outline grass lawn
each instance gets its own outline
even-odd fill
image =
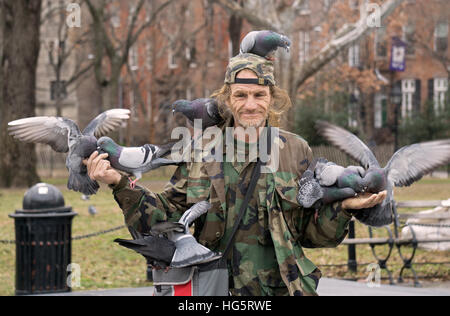
[[[130,239],[127,229],[116,231],[91,238],[73,241],[72,262],[81,265],[81,287],[74,291],[113,288],[150,286],[146,281],[146,265],[143,257],[112,242],[116,238]],[[123,217],[120,209],[115,202],[109,189],[103,186],[98,194],[89,201],[83,201],[80,194],[69,191],[65,188],[66,179],[62,178],[55,179],[43,179],[43,181],[55,185],[60,188],[64,195],[66,206],[71,206],[78,215],[74,218],[73,227],[73,237],[100,231],[123,225]],[[450,180],[430,179],[424,179],[411,187],[398,189],[395,193],[397,200],[437,200],[450,198]],[[8,215],[21,208],[22,201],[25,190],[0,190],[0,240],[14,240],[14,222]],[[15,246],[6,244],[0,244],[0,295],[14,295],[15,280]],[[339,264],[347,264],[347,246],[341,246],[335,249],[306,249],[307,256],[318,265]],[[450,265],[417,265],[415,267],[419,274],[432,279],[439,275],[439,280],[450,280]],[[153,191],[158,192],[162,190],[171,173],[170,168],[146,176],[140,183]],[[361,266],[357,274],[349,274],[346,267],[339,267],[321,266],[324,276],[364,279],[368,274],[365,270],[366,266]],[[420,250],[416,255],[415,262],[434,261],[450,261],[449,252],[434,252]],[[368,246],[357,246],[357,258],[359,263],[376,263]],[[396,279],[401,261],[395,249],[388,264]],[[357,222],[356,227],[357,238],[368,236],[367,228]],[[98,209],[98,214],[94,216],[89,215],[88,206],[92,204]],[[383,235],[385,231],[381,230],[379,235]],[[411,275],[408,271],[405,276]],[[382,276],[387,276],[383,271]]]

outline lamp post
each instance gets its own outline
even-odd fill
[[[399,120],[399,113],[402,100],[402,93],[401,88],[397,85],[395,85],[391,91],[390,100],[392,102],[390,103],[394,105],[394,150],[395,153],[399,148],[398,132]]]

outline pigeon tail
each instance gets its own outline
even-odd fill
[[[83,193],[85,195],[92,195],[96,194],[99,188],[99,184],[95,181],[91,179],[90,178],[87,174],[82,174],[74,172],[70,172],[69,175],[69,179],[67,184],[67,188],[74,191]]]
[[[203,263],[209,262],[216,259],[220,257],[220,255],[214,252],[209,249],[198,243],[192,235],[187,234],[180,236],[176,242],[175,241],[176,249],[172,261],[170,265],[173,268],[180,268],[198,264]]]
[[[391,201],[387,203],[383,203],[375,206],[371,208],[361,210],[357,210],[353,212],[354,217],[363,224],[374,227],[382,227],[391,224],[394,220],[392,212],[392,206]]]
[[[133,240],[116,239],[113,241],[119,244],[119,245],[129,249],[133,250],[142,255],[147,259],[153,261],[162,262],[169,265],[173,258],[175,250],[175,246],[173,242],[165,238],[149,236],[147,236],[141,239]]]

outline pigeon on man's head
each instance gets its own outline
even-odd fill
[[[129,119],[130,110],[125,109],[111,109],[99,115],[89,123],[82,133],[76,123],[69,119],[61,117],[34,117],[17,120],[9,123],[8,128],[9,134],[24,142],[41,143],[50,145],[56,152],[67,153],[66,166],[69,171],[69,178],[67,186],[70,189],[88,195],[92,195],[96,193],[99,188],[98,183],[90,179],[87,173],[87,169],[82,161],[88,157],[97,150],[97,138],[103,136],[119,127],[124,121]]]
[[[135,176],[135,180],[131,182],[130,186],[134,188],[137,181],[142,178],[142,174],[158,168],[162,166],[172,165],[176,165],[180,163],[172,160],[162,158],[170,153],[174,143],[158,146],[149,144],[139,147],[123,147],[117,144],[110,137],[102,137],[97,142],[98,149],[100,154],[105,153],[109,155],[108,159],[112,168],[132,174]]]
[[[358,220],[367,225],[378,227],[390,224],[393,220],[392,211],[392,207],[395,202],[393,198],[393,190],[394,186],[408,186],[419,180],[426,174],[438,167],[450,163],[450,139],[444,140],[425,142],[403,147],[395,153],[384,168],[381,168],[374,154],[357,136],[342,128],[327,122],[319,121],[315,124],[319,134],[332,144],[346,153],[361,164],[366,170],[362,183],[366,192],[377,193],[387,189],[387,198],[380,204],[371,208],[355,211],[354,215]]]
[[[263,30],[261,31],[253,31],[247,34],[241,42],[240,51],[241,54],[250,53],[264,57],[269,60],[274,60],[274,54],[276,50],[280,47],[285,48],[289,52],[292,43],[290,39],[284,35],[279,34],[275,32],[268,30]]]
[[[208,202],[203,201],[198,203],[197,203],[184,213],[178,223],[159,223],[152,226],[151,231],[154,233],[163,231],[167,238],[175,243],[175,247],[176,249],[171,262],[170,267],[175,268],[180,268],[212,261],[220,257],[221,256],[200,244],[196,240],[190,233],[189,226],[198,218],[209,210],[211,206]]]
[[[213,126],[218,125],[224,121],[224,120],[220,114],[219,108],[216,100],[209,98],[202,98],[191,101],[187,100],[178,100],[172,104],[173,113],[182,113],[189,121],[194,126],[194,120],[201,120],[203,130],[209,127]]]

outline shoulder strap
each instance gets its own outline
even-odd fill
[[[236,233],[242,220],[246,210],[249,202],[252,197],[256,187],[257,182],[260,177],[261,173],[261,168],[262,162],[258,157],[256,165],[252,172],[250,183],[248,188],[243,202],[241,205],[238,216],[234,225],[232,232],[228,241],[226,247],[222,256],[222,259],[226,259],[231,249],[231,246]],[[271,128],[269,125],[267,129],[268,153],[270,157],[271,149]]]
[[[248,188],[243,202],[241,205],[238,216],[235,223],[230,237],[227,243],[226,247],[222,256],[222,258],[226,258],[228,255],[235,235],[241,222],[247,208],[249,202],[254,192],[256,185],[261,173],[261,162],[258,157],[256,165],[252,173],[250,183]]]

